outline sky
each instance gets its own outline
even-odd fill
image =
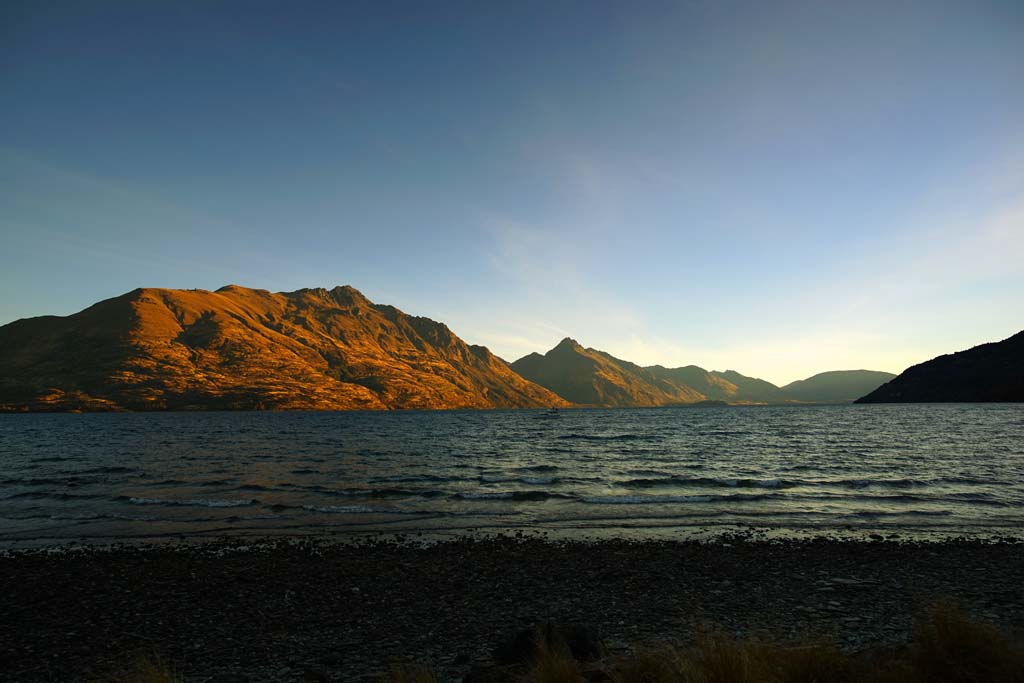
[[[688,2],[259,2],[56,2],[17,0],[0,4],[0,324],[42,314],[65,315],[140,286],[215,289],[230,283],[279,291],[350,284],[373,300],[445,322],[467,342],[486,345],[508,360],[549,349],[565,336],[637,363],[731,369],[782,384],[826,370],[862,368],[897,372],[934,356],[1005,338],[1024,328],[1024,2],[1012,1]]]

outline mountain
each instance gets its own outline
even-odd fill
[[[967,402],[1024,401],[1024,330],[1003,341],[979,345],[968,350],[941,356],[908,369],[894,379],[859,399],[858,403],[915,402]]]
[[[668,378],[660,377],[650,370],[612,356],[604,352],[582,346],[571,338],[566,338],[545,354],[532,353],[512,363],[510,368],[525,378],[551,390],[568,401],[584,405],[617,407],[636,406],[655,406],[698,402],[705,398],[700,392],[684,384],[680,384]]]
[[[734,371],[709,371],[694,365],[668,369],[659,365],[643,367],[591,348],[585,348],[571,338],[567,338],[545,354],[532,353],[512,363],[511,368],[524,377],[575,403],[596,406],[655,406],[702,403],[755,404],[830,403],[851,401],[895,376],[890,373],[867,371],[844,371],[826,372],[781,388],[765,380],[746,376]]]
[[[799,380],[784,386],[781,390],[788,400],[800,402],[825,402],[832,403],[851,402],[875,389],[897,376],[891,373],[865,370],[849,370],[823,372],[804,380]]]
[[[713,375],[731,383],[737,387],[736,401],[748,403],[783,403],[788,399],[779,387],[763,379],[748,377],[732,370],[721,372],[713,371]]]
[[[737,385],[721,377],[721,373],[710,372],[694,365],[676,368],[666,368],[660,365],[655,365],[644,368],[657,377],[673,382],[691,387],[704,396],[706,400],[712,400],[729,402],[736,401],[740,389]]]
[[[277,293],[231,285],[214,292],[199,290],[138,289],[66,317],[49,316],[19,320],[0,328],[0,410],[295,409],[483,408],[565,406],[567,401],[521,377],[484,347],[467,345],[442,323],[406,314],[391,306],[374,304],[351,286]]]

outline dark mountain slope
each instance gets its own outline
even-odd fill
[[[836,402],[834,403],[851,402],[875,389],[897,376],[891,373],[865,370],[848,370],[823,372],[804,380],[798,380],[781,388],[788,400],[800,402]]]
[[[692,403],[705,399],[701,393],[689,387],[658,376],[649,370],[594,349],[583,347],[574,340],[567,338],[544,355],[532,353],[512,363],[511,368],[525,378],[549,389],[570,401],[586,405],[613,406],[653,406]]]
[[[1024,401],[1024,330],[1003,341],[979,345],[968,350],[942,356],[909,368],[897,377],[858,400],[859,403],[906,402],[973,402]]]

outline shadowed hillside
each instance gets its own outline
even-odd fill
[[[772,383],[762,379],[745,376],[734,370],[728,370],[724,372],[713,371],[712,374],[719,378],[734,384],[737,388],[737,396],[739,401],[753,403],[780,403],[785,402],[787,398],[780,388]]]
[[[1024,330],[1003,341],[979,345],[968,350],[941,356],[908,369],[894,379],[858,400],[859,403],[906,402],[975,402],[1024,401]]]
[[[567,338],[545,354],[532,353],[511,364],[511,368],[524,377],[575,403],[602,406],[657,406],[717,402],[736,404],[832,403],[850,402],[894,376],[890,373],[858,370],[826,372],[781,388],[765,380],[746,376],[734,371],[708,371],[694,365],[668,369],[660,365],[642,367],[593,348],[585,348],[574,340]]]
[[[524,377],[551,390],[570,401],[586,405],[615,406],[655,406],[698,402],[705,398],[701,393],[690,387],[659,376],[647,369],[597,350],[583,347],[574,340],[567,337],[544,355],[532,353],[512,363],[511,368]]]
[[[484,347],[467,345],[444,325],[426,318],[407,315],[394,307],[374,304],[351,286],[277,293],[231,285],[214,292],[199,290],[138,289],[66,317],[50,316],[20,320],[0,328],[0,410],[298,409],[478,408],[564,406],[566,402],[546,389],[523,379]]]
[[[721,377],[718,373],[710,372],[694,365],[676,368],[666,368],[660,365],[656,365],[645,368],[659,378],[688,386],[699,392],[708,400],[732,402],[738,401],[739,387],[735,384]]]
[[[845,371],[833,371],[820,373],[805,380],[798,380],[785,386],[781,389],[789,400],[805,402],[851,402],[882,385],[897,376],[891,373],[865,370],[849,370]]]

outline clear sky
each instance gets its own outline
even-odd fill
[[[829,369],[867,368],[899,372],[910,364],[1024,330],[1024,2],[870,0],[785,2],[379,2],[50,2],[27,0],[0,3],[0,323],[40,314],[66,314],[140,286],[215,289],[229,282],[279,291],[350,283],[374,300],[443,321],[468,342],[484,344],[507,359],[550,348],[564,336],[643,364],[731,369],[783,383]]]

